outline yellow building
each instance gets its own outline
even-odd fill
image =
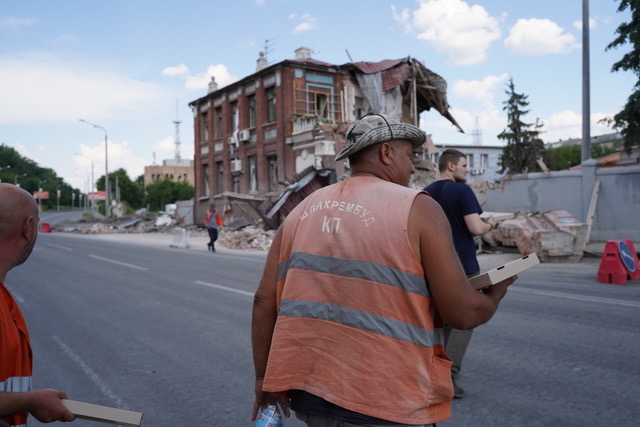
[[[146,186],[159,179],[169,178],[171,181],[177,182],[186,181],[193,186],[195,185],[193,160],[185,159],[171,159],[167,160],[164,160],[162,165],[146,166],[144,170],[144,185]]]

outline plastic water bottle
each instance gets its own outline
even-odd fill
[[[269,405],[259,413],[255,423],[255,427],[284,427],[284,422],[282,416],[275,405]]]

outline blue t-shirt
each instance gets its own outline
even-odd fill
[[[454,246],[465,271],[467,275],[479,273],[480,269],[476,255],[476,248],[473,235],[469,230],[464,219],[464,216],[475,213],[480,214],[483,212],[477,199],[471,188],[466,184],[459,183],[449,180],[440,180],[431,184],[424,189],[427,192],[439,203],[448,219],[451,226]]]

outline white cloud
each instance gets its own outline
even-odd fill
[[[484,61],[486,57],[486,52],[491,43],[499,39],[502,33],[498,25],[498,20],[490,15],[482,6],[469,4],[461,0],[420,0],[418,9],[409,14],[406,10],[399,12],[392,8],[393,18],[405,25],[405,30],[416,34],[417,38],[424,41],[441,53],[448,55],[451,63],[455,65],[472,65]]]
[[[205,73],[193,74],[186,76],[185,88],[191,90],[198,90],[207,89],[212,76],[214,77],[219,89],[238,80],[236,76],[230,74],[228,69],[225,65],[219,64],[216,65],[210,65]]]
[[[156,85],[132,79],[126,76],[100,69],[98,64],[86,64],[45,56],[35,56],[17,58],[0,57],[0,123],[32,123],[76,121],[81,117],[120,118],[132,118],[158,105],[158,100],[164,96]]]
[[[9,17],[0,19],[0,29],[16,30],[23,27],[27,27],[35,24],[39,21],[34,18],[23,18]]]
[[[410,32],[412,28],[410,21],[410,11],[407,9],[403,9],[402,11],[398,12],[395,6],[393,5],[390,6],[391,10],[393,19],[403,24],[406,32]]]
[[[144,167],[150,163],[147,158],[138,157],[134,154],[134,150],[127,140],[120,143],[115,143],[109,139],[108,144],[108,157],[109,171],[112,172],[122,168],[126,170],[129,177],[133,179],[144,173]],[[74,154],[74,163],[76,171],[82,176],[87,176],[91,178],[92,168],[94,181],[105,174],[105,152],[104,143],[101,144],[93,145],[80,144],[80,153]],[[68,176],[72,176],[69,172]]]
[[[561,111],[553,113],[547,118],[542,120],[544,124],[542,129],[544,133],[541,136],[545,142],[554,142],[560,140],[575,138],[581,135],[582,121],[582,115],[570,110]]]
[[[505,125],[506,120],[500,104],[496,102],[496,93],[501,93],[504,82],[508,80],[509,75],[505,73],[500,75],[490,75],[485,77],[481,80],[457,80],[452,83],[451,96],[466,101],[464,102],[459,102],[450,110],[453,115],[469,137],[471,136],[471,131],[477,128],[483,132],[488,137],[492,138],[496,135],[501,132]],[[466,108],[459,108],[462,104]]]
[[[554,22],[547,19],[535,19],[519,19],[512,28],[509,35],[504,41],[504,45],[513,52],[527,55],[540,56],[555,53],[565,53],[580,47],[573,35],[564,32],[564,29],[559,26]]]
[[[181,76],[186,75],[190,72],[188,68],[185,64],[181,63],[181,64],[177,66],[167,67],[166,68],[162,70],[162,74],[168,76]]]
[[[547,119],[543,119],[544,124],[542,138],[546,143],[575,138],[580,138],[582,135],[582,115],[574,111],[568,110],[552,113]],[[602,113],[599,112],[591,114],[590,125],[590,132],[592,136],[616,132],[614,130],[605,125],[598,123],[603,117],[610,117],[615,113]]]
[[[593,18],[589,18],[589,28],[591,29],[595,29],[597,26],[597,21]],[[578,21],[574,21],[573,24],[574,28],[579,29],[577,30],[582,30],[583,26],[582,24],[583,24],[582,20]]]
[[[167,137],[154,144],[153,149],[154,147],[154,153],[155,151],[157,155],[159,153],[174,152],[175,150],[175,143],[174,138],[170,137]]]
[[[508,80],[508,74],[504,73],[500,75],[490,75],[481,80],[469,80],[471,81],[458,80],[453,83],[452,89],[452,93],[458,97],[465,99],[472,99],[480,102],[483,108],[494,108],[495,97],[494,95],[497,86]]]
[[[176,145],[174,137],[169,136],[157,142],[153,146],[153,151],[156,156],[156,160],[157,164],[160,164],[162,160],[175,158]],[[186,143],[182,140],[180,146],[180,157],[183,159],[193,158],[194,148],[192,143]]]
[[[318,28],[315,17],[308,13],[303,15],[291,14],[288,19],[293,19],[302,21],[296,25],[292,31],[293,34],[296,34],[316,29]]]
[[[204,89],[208,89],[208,86],[211,81],[211,77],[215,77],[215,81],[218,85],[218,89],[235,82],[239,79],[230,73],[227,67],[221,64],[209,65],[204,73],[191,74],[187,66],[181,63],[181,64],[177,66],[167,67],[162,70],[162,74],[171,77],[176,77],[185,80],[184,87],[189,90],[196,90],[200,91]]]

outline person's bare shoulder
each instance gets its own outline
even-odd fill
[[[431,197],[425,193],[420,193],[415,198],[409,214],[408,231],[415,254],[421,257],[421,253],[430,241],[433,246],[443,239],[451,239],[451,235],[450,226],[446,217],[439,204]]]

